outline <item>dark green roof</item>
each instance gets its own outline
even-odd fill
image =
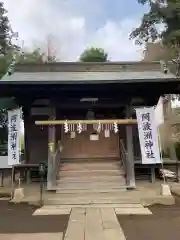
[[[169,72],[166,75],[162,70],[162,65],[157,62],[148,63],[142,62],[116,63],[118,62],[102,63],[77,63],[79,62],[71,63],[67,63],[63,62],[61,63],[31,64],[27,64],[17,65],[15,68],[15,72],[10,75],[6,75],[2,78],[1,82],[16,83],[66,83],[93,83],[116,82],[137,82],[142,81],[146,82],[157,81],[166,81],[177,80],[175,75],[174,75]]]
[[[170,73],[166,74],[156,71],[146,71],[144,72],[38,72],[34,73],[16,72],[10,76],[7,75],[2,78],[2,81],[15,82],[22,82],[20,83],[27,82],[53,82],[61,83],[74,82],[96,82],[94,81],[101,82],[130,82],[145,81],[168,80],[173,79],[176,77],[174,75]]]

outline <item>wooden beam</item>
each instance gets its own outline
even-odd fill
[[[35,124],[38,125],[63,125],[66,121],[69,124],[79,124],[77,123],[86,124],[94,124],[98,123],[103,124],[115,124],[113,123],[122,124],[137,124],[137,120],[135,119],[105,119],[101,120],[66,120],[68,121],[64,120],[51,120],[39,121],[35,121]]]

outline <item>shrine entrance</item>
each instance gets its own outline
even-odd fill
[[[120,148],[119,127],[122,125],[130,126],[136,123],[136,119],[105,119],[103,120],[56,120],[36,121],[35,125],[48,125],[48,141],[49,149],[48,153],[49,157],[48,160],[48,183],[51,183],[51,188],[56,185],[56,180],[61,175],[66,178],[70,176],[76,177],[76,180],[82,181],[78,178],[84,176],[81,174],[87,174],[91,177],[97,177],[102,174],[103,174],[106,179],[110,175],[113,179],[117,177],[117,175],[121,178],[122,174],[122,184],[125,185],[125,175],[128,162],[126,160],[126,154],[122,155]],[[60,153],[57,159],[56,150],[56,131],[59,124],[61,128]],[[94,160],[90,166],[88,166],[88,173],[86,167],[85,163],[89,160]],[[96,160],[101,160],[101,164],[97,166]],[[83,160],[83,164],[80,164],[75,160]],[[61,165],[68,160],[69,164]],[[109,165],[105,164],[108,159]],[[73,162],[77,164],[72,165]]]
[[[138,136],[134,126],[136,124],[134,108],[142,106],[152,106],[156,105],[160,96],[168,93],[179,94],[179,79],[168,71],[163,71],[162,64],[157,62],[148,63],[141,61],[142,62],[116,63],[111,62],[103,63],[71,63],[61,62],[42,64],[18,64],[10,75],[6,74],[1,81],[1,96],[8,97],[13,97],[19,106],[23,108],[25,135],[25,160],[26,164],[38,164],[43,161],[47,166],[47,189],[53,190],[57,182],[57,169],[61,169],[61,180],[69,175],[74,176],[75,172],[67,170],[69,165],[64,166],[62,162],[63,158],[74,162],[78,159],[82,159],[78,167],[83,163],[87,163],[87,159],[94,159],[96,164],[96,159],[109,159],[108,162],[100,163],[102,171],[97,172],[93,170],[98,176],[103,171],[103,178],[106,173],[105,183],[102,179],[105,188],[110,181],[109,177],[110,173],[107,169],[111,169],[111,180],[117,178],[116,184],[119,184],[120,171],[116,163],[119,161],[110,161],[111,158],[125,159],[127,187],[135,189],[135,173],[134,168],[135,164],[141,165],[141,157],[138,153],[136,145],[140,143],[137,140]],[[115,133],[113,128],[110,132],[110,137],[105,136],[105,129],[101,129],[100,133],[92,126],[99,123],[103,126],[116,123],[119,127],[119,132]],[[124,141],[123,156],[119,156],[120,143],[119,139]],[[77,126],[87,124],[87,129],[78,134]],[[74,125],[76,130],[64,131],[65,122],[69,126]],[[87,112],[91,108],[95,114],[95,118],[87,117]],[[59,140],[62,146],[60,154],[57,158],[56,152]],[[83,175],[88,178],[87,170],[83,172],[81,176],[81,171],[75,173],[78,178]],[[99,168],[98,164],[92,168],[93,169]],[[75,166],[71,164],[71,170]],[[76,132],[74,137],[72,132]],[[94,180],[95,184],[99,181]]]
[[[85,159],[89,160],[97,158],[98,159],[115,159],[120,157],[119,146],[119,133],[114,133],[114,129],[105,130],[101,129],[98,133],[94,128],[93,125],[86,125],[86,130],[81,132],[80,134],[74,131],[75,132],[70,132],[66,133],[62,131],[61,141],[62,147],[61,158],[64,159]]]

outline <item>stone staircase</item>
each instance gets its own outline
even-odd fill
[[[75,161],[65,162],[61,163],[57,181],[56,195],[52,199],[48,199],[48,203],[47,201],[46,204],[63,205],[74,205],[105,204],[110,204],[108,203],[116,204],[121,202],[122,193],[126,191],[126,186],[125,173],[123,169],[122,164],[118,161],[111,160],[111,161]]]

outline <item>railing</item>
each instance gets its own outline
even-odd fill
[[[126,171],[126,159],[127,155],[126,157],[127,153],[124,145],[124,143],[123,139],[120,139],[120,154],[121,162],[123,166],[125,173]]]
[[[60,158],[60,146],[61,148],[60,142],[58,142],[57,147],[55,154],[55,167],[54,171],[56,171],[54,173],[56,177],[57,180],[57,176],[59,172],[60,168],[60,161],[61,163]]]

